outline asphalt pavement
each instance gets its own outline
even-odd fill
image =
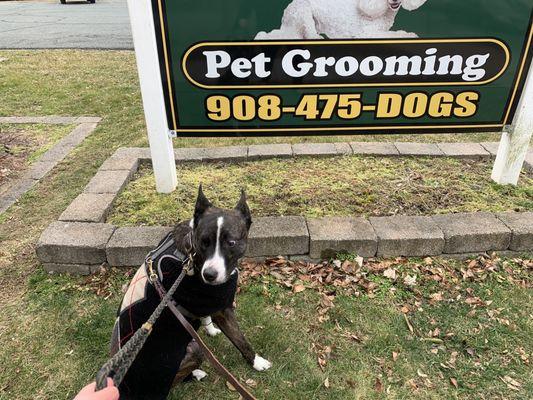
[[[126,0],[96,0],[96,4],[91,4],[84,1],[69,1],[64,5],[57,2],[47,1],[28,2],[12,1],[0,1],[0,49],[32,49],[55,48],[95,49],[132,49],[133,47]]]

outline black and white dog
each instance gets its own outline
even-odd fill
[[[214,207],[204,194],[200,185],[193,220],[179,223],[171,234],[164,239],[152,254],[153,266],[164,286],[168,290],[182,270],[184,255],[193,254],[193,268],[191,273],[185,277],[174,296],[179,309],[196,329],[203,325],[209,335],[214,336],[222,331],[237,348],[249,364],[259,372],[271,368],[270,362],[256,354],[238,326],[234,310],[234,299],[237,287],[238,276],[237,263],[246,251],[248,232],[252,221],[244,190],[236,207],[232,211]],[[129,399],[141,400],[166,399],[173,384],[190,377],[200,380],[207,375],[199,369],[202,359],[200,348],[167,308],[154,326],[150,336],[128,372],[119,388],[122,400]],[[161,300],[149,280],[146,265],[143,264],[136,273],[121,303],[111,340],[112,354],[119,350],[149,317]],[[214,320],[220,330],[213,325]]]

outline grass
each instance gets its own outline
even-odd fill
[[[133,53],[116,51],[0,51],[0,56],[8,59],[0,64],[0,115],[93,115],[104,117],[96,131],[14,206],[0,216],[0,359],[0,400],[71,400],[75,393],[93,377],[95,372],[106,359],[108,338],[123,284],[130,280],[122,270],[89,279],[45,274],[34,254],[34,247],[43,229],[61,213],[83,189],[98,168],[119,146],[146,146],[146,138]],[[239,377],[254,379],[258,386],[252,390],[261,398],[384,398],[388,389],[392,398],[517,398],[530,398],[533,392],[531,370],[521,358],[520,348],[531,355],[531,288],[508,282],[505,274],[485,282],[463,283],[493,302],[489,309],[502,309],[500,319],[509,321],[509,325],[487,319],[484,309],[474,316],[462,304],[434,306],[421,303],[422,310],[409,315],[416,335],[409,333],[397,308],[410,294],[405,290],[389,291],[396,286],[378,276],[373,278],[383,290],[358,296],[339,292],[328,320],[316,326],[316,310],[321,294],[310,289],[295,295],[266,276],[246,282],[238,298],[240,319],[253,344],[275,363],[272,372],[259,375],[243,365],[241,359],[221,337],[215,341],[216,352]],[[211,372],[208,383],[179,387],[173,398],[237,399]],[[445,340],[446,348],[435,357],[426,341],[420,340],[434,320],[441,326],[454,326],[458,340]],[[498,135],[436,136],[407,136],[356,137],[361,140],[494,140]],[[285,138],[259,139],[177,139],[175,147],[217,145],[290,140]],[[336,332],[335,320],[364,337],[363,343],[348,341]],[[324,372],[316,365],[318,346],[323,352],[326,345],[335,346]],[[440,360],[449,360],[449,350],[458,351],[456,368],[439,370]],[[480,363],[462,350],[463,339],[482,356]],[[510,376],[523,384],[519,391],[511,390],[500,378]],[[290,141],[333,141],[339,138],[294,138]],[[397,348],[401,350],[396,362],[392,365],[390,351]],[[417,369],[429,377],[434,388],[427,386]],[[457,390],[447,379],[453,375],[459,381]],[[382,382],[383,392],[376,391],[376,377]],[[327,377],[330,381],[329,391],[322,385]],[[477,323],[490,324],[480,332]]]
[[[296,294],[267,271],[282,271],[275,267],[266,268],[259,276],[251,277],[252,268],[244,268],[244,282],[237,300],[239,320],[257,350],[275,363],[271,371],[258,373],[249,368],[225,338],[207,339],[223,363],[243,381],[247,381],[258,398],[271,399],[354,399],[404,398],[423,399],[463,398],[468,399],[522,399],[533,393],[533,376],[529,364],[533,349],[531,315],[531,262],[490,261],[497,269],[491,273],[480,267],[475,277],[435,284],[434,275],[426,270],[426,262],[399,260],[395,262],[367,264],[360,271],[366,281],[375,284],[369,292],[363,288],[369,286],[362,282],[355,289],[309,284],[306,291]],[[50,277],[43,273],[34,273],[28,284],[28,292],[22,304],[8,304],[4,309],[11,317],[11,323],[3,328],[0,381],[6,399],[70,399],[93,375],[106,358],[107,345],[116,307],[122,295],[121,287],[132,274],[113,271],[93,278]],[[177,386],[170,399],[235,399],[236,397],[207,365],[209,376],[205,382]],[[461,269],[468,269],[466,263],[432,260],[431,269],[447,271],[437,274],[445,279],[462,276]],[[403,285],[403,276],[417,274],[417,283],[414,288]],[[382,277],[384,267],[396,269],[398,276],[395,281]],[[509,376],[522,386],[510,388],[502,379]],[[469,305],[465,300],[474,296],[484,305]],[[327,293],[332,300],[326,311],[322,300]],[[443,299],[435,302],[430,299],[437,290]],[[405,321],[404,311],[413,329],[412,333]],[[323,265],[324,274],[332,267]]]
[[[234,207],[241,186],[247,190],[249,202],[254,216],[277,215],[302,215],[310,217],[318,217],[336,215],[382,215],[405,214],[413,215],[439,213],[479,211],[533,210],[533,175],[523,173],[520,186],[514,187],[497,185],[490,180],[491,166],[489,162],[468,162],[447,158],[380,158],[351,156],[314,159],[272,160],[248,162],[237,164],[187,164],[178,166],[179,185],[177,190],[169,195],[156,193],[151,167],[142,167],[135,178],[118,197],[109,221],[119,225],[173,225],[176,221],[189,218],[193,207],[198,184],[202,181],[208,197],[216,204],[225,207]]]

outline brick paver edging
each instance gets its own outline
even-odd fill
[[[321,259],[339,252],[355,253],[364,257],[425,256],[445,255],[455,257],[492,251],[519,252],[533,251],[533,212],[518,213],[514,212],[494,213],[480,212],[427,216],[353,217],[335,217],[312,219],[296,216],[255,218],[250,232],[247,256],[257,258],[282,255],[297,258]],[[103,164],[84,190],[61,215],[59,220],[50,224],[42,234],[36,247],[37,256],[48,272],[93,273],[103,262],[113,266],[135,266],[142,263],[146,254],[170,231],[171,227],[117,227],[104,222],[115,199],[137,170],[140,163],[150,160],[149,148],[120,148]],[[427,155],[433,150],[437,156],[468,158],[486,158],[494,155],[494,146],[468,143],[464,147],[448,144],[398,146],[390,143],[366,143],[305,144],[293,145],[285,144],[183,149],[175,149],[176,162],[199,161],[239,161],[280,157],[360,154],[400,156],[411,155]]]
[[[94,131],[101,120],[101,117],[78,117],[51,116],[47,117],[0,117],[0,123],[19,124],[76,124],[76,127],[32,164],[22,177],[18,178],[7,191],[0,196],[0,214],[4,212],[15,203],[27,192],[37,184],[37,182],[45,176],[77,146],[88,136]]]

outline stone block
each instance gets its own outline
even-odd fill
[[[315,157],[324,156],[329,156],[336,155],[337,151],[335,145],[332,143],[300,143],[292,145],[294,156],[311,156]]]
[[[370,222],[374,228],[378,239],[378,244],[377,255],[384,257],[406,256],[415,257],[438,255],[442,253],[445,244],[443,232],[439,228],[429,216],[391,216],[389,217],[373,217],[369,218]]]
[[[175,158],[176,162],[197,161],[202,161],[206,156],[205,148],[178,148],[174,150]]]
[[[39,161],[44,162],[54,162],[56,163],[62,160],[73,150],[74,146],[68,143],[58,143],[42,155]]]
[[[465,159],[473,159],[480,160],[486,158],[490,158],[490,153],[478,143],[437,143],[439,148],[446,156],[451,157]]]
[[[477,212],[475,213],[463,213],[436,215],[432,217],[435,222],[443,231],[446,243],[444,249],[444,253],[470,253],[490,251],[507,250],[509,246],[511,238],[511,232],[494,214],[483,212]]]
[[[499,143],[497,142],[481,142],[480,144],[493,158],[496,157],[497,152],[499,147]]]
[[[51,263],[43,263],[43,266],[46,272],[50,274],[60,274],[83,275],[89,275],[94,273],[98,271],[103,264],[88,265],[82,264],[73,264]]]
[[[29,179],[40,180],[45,176],[53,169],[57,162],[53,161],[37,161],[31,165],[28,171],[23,176]]]
[[[96,123],[83,123],[74,128],[70,133],[58,142],[58,145],[69,145],[72,147],[76,146],[83,142],[83,140],[93,133],[96,128],[98,124]]]
[[[78,123],[97,123],[101,122],[102,118],[101,117],[89,116],[80,116],[82,117],[78,117],[75,122]]]
[[[248,148],[248,159],[251,160],[263,159],[272,158],[287,158],[292,157],[293,153],[291,144],[273,144],[251,145]]]
[[[337,143],[333,143],[336,149],[337,154],[340,155],[351,155],[353,154],[353,150],[349,143],[341,142],[335,142]]]
[[[43,263],[74,264],[80,264],[93,265],[100,264],[106,261],[106,256],[105,247],[115,229],[114,225],[99,223],[65,222],[61,221],[57,221],[50,224],[41,235],[36,247],[37,258]]]
[[[118,157],[112,156],[105,161],[100,167],[99,170],[103,171],[114,170],[127,170],[134,174],[137,170],[139,165],[139,159],[136,157]]]
[[[128,147],[121,147],[116,150],[112,157],[121,158],[136,158],[142,161],[150,161],[151,157],[150,148]]]
[[[110,193],[115,194],[120,192],[126,185],[129,181],[132,175],[132,171],[128,170],[100,170],[96,174],[87,185],[84,191],[86,193]]]
[[[372,257],[376,255],[377,247],[377,237],[371,224],[364,218],[342,217],[325,217],[327,218],[309,219],[307,221],[310,238],[310,249],[309,256],[313,259],[328,259],[333,257],[338,253],[353,253],[363,257]]]
[[[254,219],[249,236],[248,247],[246,257],[276,256],[281,255],[285,256],[307,254],[309,251],[309,235],[306,222],[303,217],[295,216],[288,216],[284,217],[263,217]]]
[[[398,156],[399,152],[393,143],[383,142],[351,142],[350,145],[355,155],[365,155],[388,156]]]
[[[104,222],[108,214],[112,207],[113,201],[115,200],[116,194],[101,193],[100,194],[92,193],[82,193],[73,201],[61,215],[58,220],[62,221],[97,222]]]
[[[223,161],[244,161],[247,159],[248,151],[248,146],[227,146],[225,147],[213,147],[204,149],[204,155],[202,161],[212,162]]]
[[[137,266],[143,263],[147,254],[156,247],[159,243],[173,228],[167,227],[153,226],[149,227],[145,226],[139,227],[122,227],[117,229],[109,241],[106,248],[107,260],[110,266]]]
[[[439,148],[436,144],[430,143],[424,143],[402,142],[395,142],[394,144],[402,156],[443,156],[444,154]]]
[[[512,231],[509,249],[515,251],[533,251],[533,212],[505,212],[503,213],[498,213],[497,217]]]

